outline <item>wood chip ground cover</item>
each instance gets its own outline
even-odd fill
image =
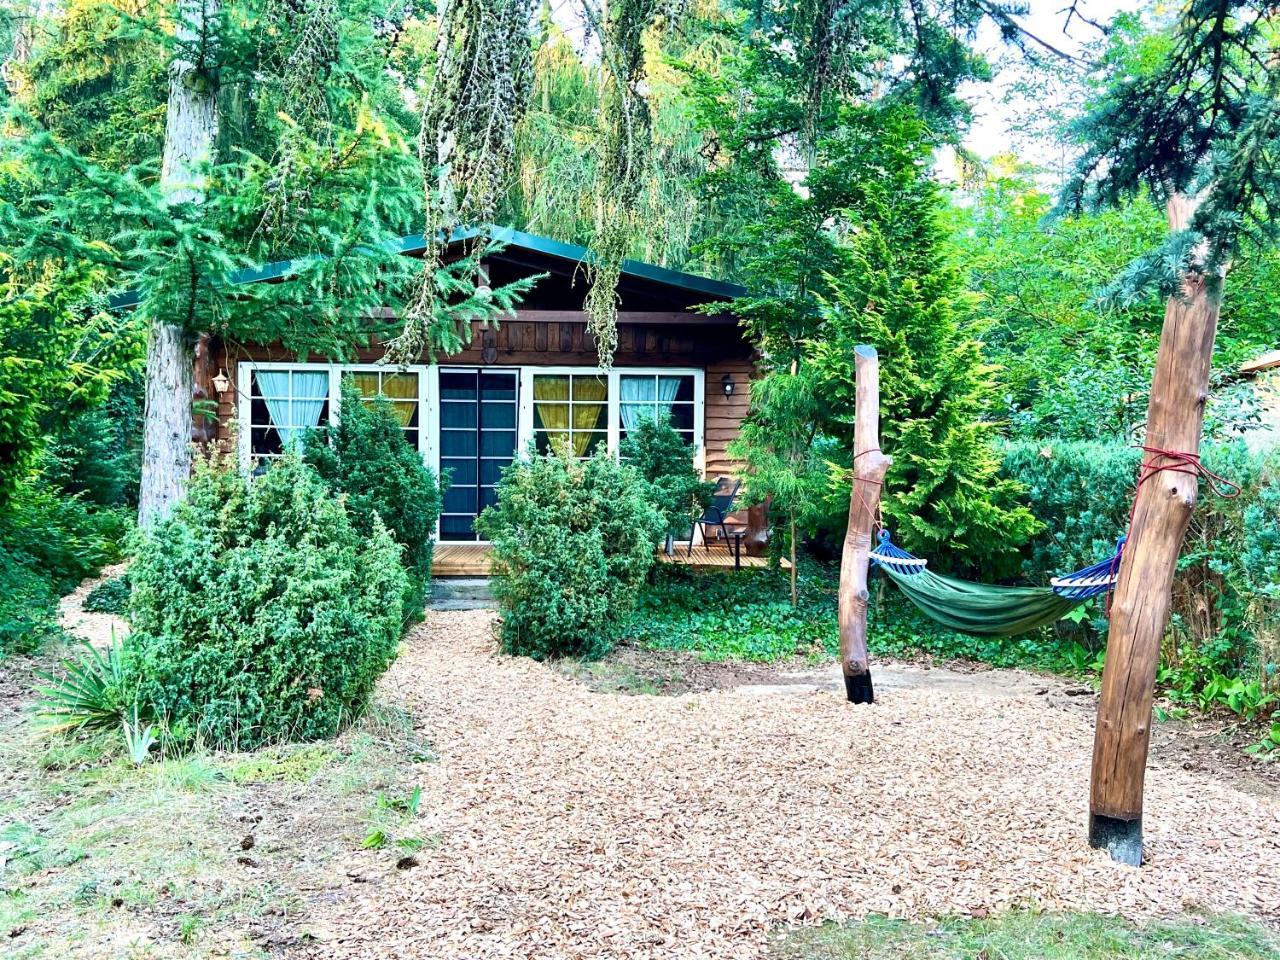
[[[422,768],[422,830],[440,839],[414,869],[362,890],[345,890],[314,912],[315,957],[481,958],[494,957],[760,957],[774,925],[885,915],[904,918],[987,913],[1015,906],[1113,912],[1137,919],[1197,910],[1238,912],[1280,925],[1280,804],[1190,771],[1157,763],[1148,775],[1146,832],[1149,863],[1140,871],[1116,865],[1083,842],[1092,725],[1082,712],[1048,709],[1034,693],[997,697],[956,687],[889,687],[873,709],[853,709],[826,692],[781,696],[726,689],[668,698],[599,693],[541,664],[495,655],[491,613],[432,613],[382,683],[382,695],[407,706],[440,760]]]

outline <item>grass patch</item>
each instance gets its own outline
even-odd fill
[[[1272,960],[1280,951],[1280,940],[1265,928],[1234,917],[1197,918],[1138,926],[1121,918],[1089,913],[1044,914],[1016,910],[985,919],[952,918],[932,923],[910,923],[877,916],[856,924],[790,929],[778,933],[771,946],[770,956],[778,960],[993,960]]]
[[[694,651],[709,661],[736,659],[758,662],[772,662],[803,654],[821,660],[834,653],[838,643],[835,579],[824,569],[807,563],[799,576],[799,604],[791,606],[787,577],[780,571],[765,569],[705,572],[673,565],[661,565],[642,591],[627,636],[636,643],[653,648]]]
[[[640,673],[630,666],[606,661],[583,661],[571,659],[563,659],[554,662],[555,668],[568,677],[583,683],[593,690],[635,695],[659,695],[663,692],[660,684]]]
[[[338,754],[331,746],[324,744],[308,744],[304,745],[284,745],[264,748],[254,752],[237,755],[225,765],[226,775],[237,784],[289,782],[302,783],[309,782],[323,769],[336,759]]]
[[[704,571],[672,565],[659,566],[642,592],[627,636],[634,642],[651,648],[693,651],[709,661],[736,660],[770,663],[799,655],[818,662],[834,656],[838,649],[838,568],[802,558],[798,578],[798,603],[791,605],[788,578],[782,570],[754,569],[739,571]],[[1052,627],[1015,637],[979,637],[948,630],[925,617],[883,578],[872,574],[869,640],[872,655],[907,657],[923,652],[944,660],[961,659],[974,660],[1000,667],[1026,667],[1072,673],[1086,673],[1094,656],[1075,642],[1056,636]]]

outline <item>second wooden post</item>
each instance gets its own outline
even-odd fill
[[[874,699],[867,644],[868,577],[872,539],[884,478],[891,461],[879,449],[879,389],[877,352],[872,346],[860,345],[855,348],[856,387],[854,481],[851,493],[847,528],[843,546],[839,585],[840,662],[848,700],[853,703],[872,703]]]

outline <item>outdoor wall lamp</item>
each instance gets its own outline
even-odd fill
[[[725,374],[721,381],[723,392],[725,397],[730,397],[734,394],[735,386],[731,374]]]
[[[220,369],[218,374],[212,380],[212,385],[219,396],[226,393],[231,389],[231,383],[224,370]]]

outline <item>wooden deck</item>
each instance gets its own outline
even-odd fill
[[[432,571],[434,577],[483,577],[489,575],[489,549],[487,545],[452,543],[436,544]],[[724,545],[713,543],[709,549],[701,545],[695,545],[691,556],[686,556],[688,543],[676,543],[672,556],[660,551],[657,555],[659,562],[703,568],[711,568],[732,570],[735,566],[732,549]],[[767,567],[767,558],[743,554],[741,558],[741,568],[746,569]],[[789,568],[789,563],[785,559],[781,562],[784,568]]]

